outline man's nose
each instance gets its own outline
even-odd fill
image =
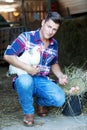
[[[53,34],[53,29],[50,29],[50,34]]]

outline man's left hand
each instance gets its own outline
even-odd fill
[[[59,76],[59,84],[64,85],[65,85],[69,82],[68,81],[67,75],[63,75]]]

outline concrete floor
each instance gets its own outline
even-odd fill
[[[27,127],[23,125],[25,124],[21,123],[23,122],[19,123],[18,122],[14,125],[13,125],[6,127],[1,128],[0,130],[87,130],[87,115],[80,114],[82,115],[71,117],[72,116],[57,115],[58,116],[53,115],[49,115],[46,117],[40,117],[36,116],[35,119],[35,125],[31,127]]]

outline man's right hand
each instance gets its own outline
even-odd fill
[[[29,74],[33,76],[34,75],[35,75],[40,72],[39,68],[34,67],[29,65],[25,65],[26,67],[25,71]]]

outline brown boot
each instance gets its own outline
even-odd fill
[[[25,125],[29,126],[33,126],[34,122],[34,114],[27,114],[24,116],[24,120],[23,121]]]
[[[42,106],[38,106],[37,109],[37,113],[38,115],[43,117],[47,116],[47,111],[46,107]]]

